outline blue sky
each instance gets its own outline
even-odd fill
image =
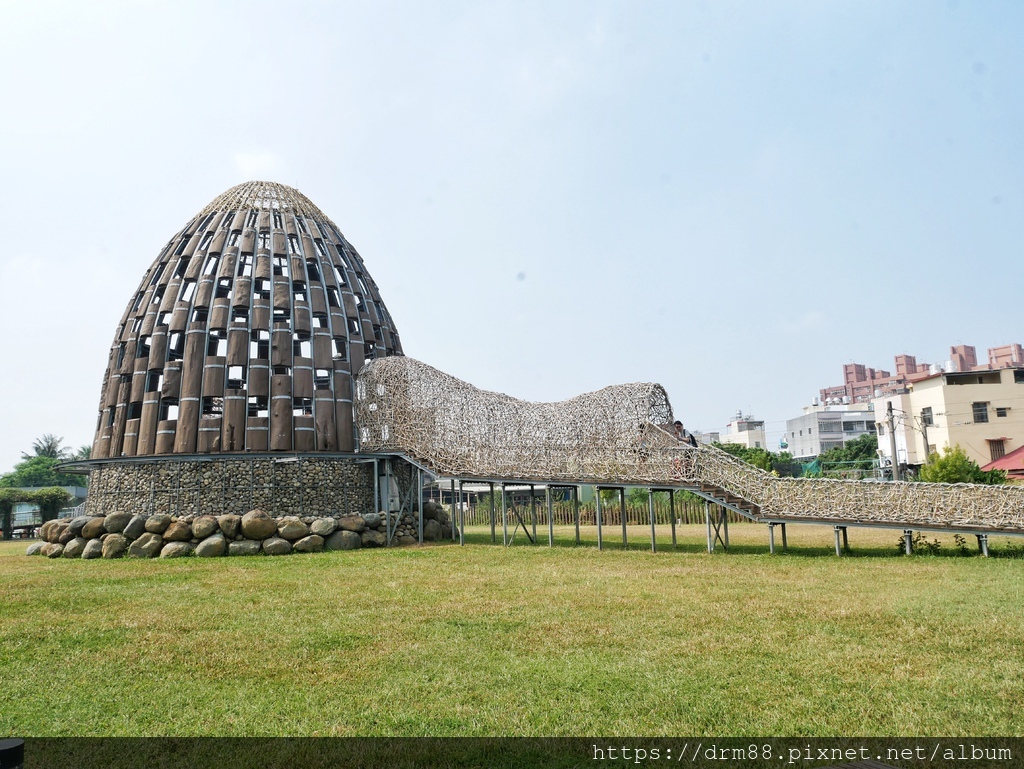
[[[401,332],[406,353],[481,387],[532,400],[558,400],[614,383],[653,380],[666,386],[677,415],[692,429],[720,430],[738,408],[767,420],[770,440],[851,360],[890,369],[895,353],[944,362],[953,343],[988,347],[1024,340],[1020,295],[1024,210],[1024,5],[1014,2],[634,2],[482,3],[50,2],[0,3],[0,233],[0,302],[8,322],[0,339],[0,468],[8,469],[39,434],[53,432],[75,446],[91,442],[106,354],[124,306],[162,245],[213,197],[234,184],[258,177],[297,186],[333,219],[362,254]]]

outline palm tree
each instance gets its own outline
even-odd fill
[[[69,449],[61,447],[63,439],[52,434],[45,434],[40,438],[33,442],[33,454],[22,453],[22,458],[26,460],[36,457],[45,457],[59,460],[69,458],[70,454]]]
[[[91,445],[82,445],[70,458],[77,461],[88,460],[91,456]]]

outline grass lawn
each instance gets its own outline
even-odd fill
[[[631,527],[629,550],[622,550],[619,529],[606,528],[605,550],[571,546],[572,529],[559,528],[557,547],[527,545],[520,531],[512,548],[492,547],[486,529],[472,529],[463,548],[451,544],[268,558],[83,561],[24,557],[25,543],[0,543],[0,736],[213,735],[1020,735],[1024,694],[1024,559],[980,557],[960,557],[949,538],[938,556],[897,556],[899,532],[850,529],[851,556],[836,558],[830,527],[790,526],[790,550],[769,556],[764,526],[731,525],[731,552],[703,553],[704,527],[682,526],[674,553],[666,529],[652,555],[646,527]],[[993,550],[1006,552],[1007,538],[992,538]]]

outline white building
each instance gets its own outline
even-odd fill
[[[786,436],[789,451],[796,460],[807,461],[830,449],[843,446],[845,442],[875,431],[875,415],[872,405],[841,403],[832,399],[820,404],[816,398],[813,404],[803,408],[803,415],[786,421]]]
[[[756,420],[750,415],[743,416],[742,411],[737,411],[733,421],[727,424],[726,432],[720,436],[720,443],[740,444],[748,448],[766,448],[767,444],[763,420]]]
[[[994,370],[978,370],[959,372],[940,372],[908,384],[909,392],[905,395],[881,397],[873,401],[880,456],[891,459],[890,442],[886,426],[887,404],[892,403],[898,459],[900,463],[915,466],[923,464],[929,454],[940,453],[946,447],[960,446],[971,459],[983,466],[1024,445],[1024,366]]]

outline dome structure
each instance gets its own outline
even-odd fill
[[[147,271],[128,304],[115,333],[104,378],[92,455],[94,459],[246,452],[355,452],[352,406],[353,377],[366,359],[403,354],[398,332],[360,255],[319,208],[297,190],[280,184],[259,181],[241,184],[219,195],[169,240]]]

